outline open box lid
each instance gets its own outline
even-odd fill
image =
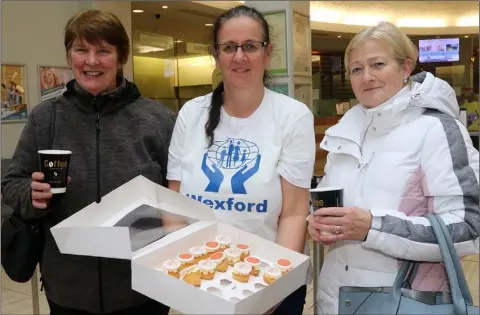
[[[213,209],[206,205],[153,182],[143,176],[138,176],[104,196],[100,203],[92,203],[50,229],[61,253],[99,257],[126,259],[131,259],[134,253],[143,241],[145,246],[152,242],[170,234],[174,234],[180,227],[163,228],[161,222],[166,222],[165,215],[171,220],[177,221],[181,220],[187,225],[191,224],[196,221],[210,221],[215,220],[215,214]],[[148,236],[139,242],[134,238],[144,235]],[[133,227],[133,224],[142,220],[147,221]],[[160,222],[158,226],[152,226],[156,222]],[[137,235],[135,231],[142,232]],[[164,220],[159,219],[161,216]]]

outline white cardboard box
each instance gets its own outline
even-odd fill
[[[262,314],[282,300],[305,283],[309,261],[309,257],[291,250],[252,234],[223,223],[216,222],[214,210],[206,205],[165,188],[148,180],[144,176],[139,176],[103,197],[101,204],[93,203],[52,228],[52,232],[60,251],[65,254],[71,254],[124,259],[132,259],[132,289],[186,314]],[[218,233],[232,237],[232,244],[243,243],[250,245],[252,255],[258,256],[267,263],[282,258],[289,259],[295,268],[270,285],[264,283],[261,276],[251,278],[248,284],[242,284],[231,279],[231,266],[225,275],[217,272],[214,280],[203,282],[200,289],[166,274],[159,269],[165,260],[170,259],[194,246],[202,245],[206,241],[213,240]],[[152,243],[132,253],[128,227],[117,227],[113,225],[142,203],[165,211],[191,218],[197,221]],[[228,287],[220,285],[220,279],[227,279],[231,281]]]
[[[128,227],[118,227],[112,226],[127,214],[140,205],[145,204],[173,213],[199,220],[215,220],[215,215],[212,209],[206,205],[156,184],[142,176],[138,176],[103,197],[101,203],[93,203],[51,228],[53,236],[61,253],[109,258],[132,259],[134,254],[131,250],[129,231]]]

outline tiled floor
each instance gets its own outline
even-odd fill
[[[2,270],[1,277],[2,290],[1,299],[1,314],[5,315],[16,314],[32,314],[33,310],[32,305],[31,286],[30,282],[23,284],[15,283],[8,278]],[[474,256],[465,257],[462,261],[462,263],[469,286],[474,300],[474,304],[478,306],[479,304],[479,255],[472,255]],[[313,288],[311,284],[308,288],[307,299],[304,309],[304,314],[314,314],[313,292]],[[49,309],[43,292],[40,292],[39,296],[40,302],[40,314],[49,314]],[[169,314],[180,314],[172,310]]]
[[[31,284],[30,282],[24,283],[18,283],[11,281],[2,269],[1,275],[2,293],[1,305],[2,309],[1,314],[5,315],[16,314],[33,314],[32,293]],[[43,291],[39,293],[40,314],[49,314],[49,308]]]

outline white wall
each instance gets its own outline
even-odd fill
[[[25,64],[27,68],[26,76],[27,102],[30,109],[40,102],[38,74],[38,65],[50,65],[67,66],[66,56],[63,44],[63,31],[66,23],[71,16],[80,10],[91,8],[107,10],[118,15],[131,37],[131,19],[130,2],[70,1],[2,1],[1,6],[1,62]],[[1,123],[1,158],[8,158],[12,156],[25,123]],[[131,57],[124,68],[124,73],[128,80],[133,80],[133,71],[132,60]]]

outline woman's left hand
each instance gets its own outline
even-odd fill
[[[332,235],[322,234],[319,238],[324,242],[333,242],[341,240],[354,240],[361,241],[365,240],[371,225],[372,217],[370,211],[356,207],[349,208],[343,207],[335,207],[331,208],[320,208],[314,212],[316,222],[325,226],[321,229],[330,233]]]

